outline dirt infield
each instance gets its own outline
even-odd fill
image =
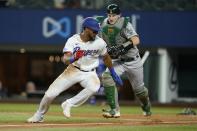
[[[69,122],[69,118],[67,121],[65,118],[65,122],[51,121],[46,121],[42,123],[14,123],[10,124],[8,123],[0,124],[0,130],[6,128],[6,129],[10,128],[11,129],[16,128],[43,127],[49,127],[53,128],[58,127],[84,127],[107,126],[131,126],[158,125],[197,125],[197,116],[193,115],[162,115],[156,114],[158,115],[153,115],[150,117],[145,117],[141,115],[122,114],[121,118],[108,118],[110,119],[102,118],[107,120],[105,121],[99,122]],[[101,116],[94,114],[85,114],[81,115],[78,115],[72,116],[76,118],[87,119],[91,117],[92,118],[101,118]],[[70,120],[72,119],[71,117]]]

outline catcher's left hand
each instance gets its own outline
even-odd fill
[[[116,59],[120,56],[126,54],[126,52],[123,45],[115,45],[117,46],[113,46],[106,48],[108,49],[108,53],[111,57],[112,59]]]

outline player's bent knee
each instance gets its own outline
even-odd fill
[[[51,98],[49,99],[53,99],[55,98],[60,94],[54,91],[49,91],[48,89],[45,93],[45,96]]]
[[[98,86],[94,88],[87,88],[94,93],[98,92],[98,91],[100,87],[101,86]]]
[[[50,95],[45,93],[44,97],[42,97],[48,100],[52,100],[55,99],[55,96],[50,96]]]

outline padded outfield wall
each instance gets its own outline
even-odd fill
[[[65,42],[65,40],[73,34],[81,31],[80,24],[84,17],[98,15],[105,15],[105,12],[101,11],[76,10],[24,10],[4,9],[0,9],[0,30],[0,44],[34,44],[38,45],[47,44],[61,44]],[[187,11],[179,12],[172,12],[168,11],[160,12],[144,12],[124,11],[122,16],[127,16],[131,17],[131,20],[138,33],[140,34],[142,46],[149,47],[197,47],[197,41],[196,36],[197,28],[195,28],[197,21],[197,12],[191,12]]]

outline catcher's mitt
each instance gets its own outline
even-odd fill
[[[123,45],[115,45],[117,46],[112,46],[107,48],[108,52],[108,54],[112,57],[110,58],[115,59],[119,58],[119,56],[126,54],[127,51],[125,49]]]

